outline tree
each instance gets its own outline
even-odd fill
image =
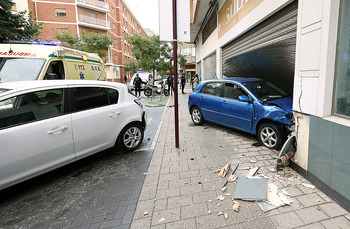
[[[135,72],[138,68],[139,69],[152,72],[154,77],[155,70],[162,75],[165,75],[166,71],[171,67],[170,64],[173,58],[173,50],[171,45],[167,42],[162,42],[159,40],[159,36],[153,36],[149,38],[148,37],[144,37],[138,34],[132,34],[134,35],[125,38],[126,42],[132,46],[131,50],[135,59],[135,60],[127,62],[125,65],[125,71],[130,71],[131,70]],[[184,59],[180,54],[179,59],[181,62],[181,57]]]
[[[56,33],[56,39],[60,41],[61,41],[61,45],[66,47],[75,49],[91,53],[96,53],[102,58],[106,57],[108,48],[114,43],[114,39],[109,35],[107,33],[103,34],[93,33],[82,33],[79,37],[76,35],[69,34],[68,32],[65,32],[61,33]]]
[[[0,43],[6,43],[12,40],[40,40],[39,36],[41,32],[42,26],[43,23],[39,23],[35,22],[36,18],[32,18],[32,12],[27,13],[27,11],[16,12],[12,12],[11,9],[14,4],[11,0],[1,0],[0,3]]]

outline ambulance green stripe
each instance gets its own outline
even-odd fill
[[[84,62],[83,58],[68,56],[64,56],[64,58],[68,59],[83,60]],[[100,63],[100,61],[90,59],[86,60],[90,62]],[[47,57],[57,57],[55,55],[51,54]]]

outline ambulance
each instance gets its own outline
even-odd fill
[[[85,52],[59,46],[58,46],[56,42],[33,42],[30,44],[25,43],[19,44],[0,44],[0,82],[18,81],[39,80],[61,79],[64,80],[106,80],[106,74],[102,59],[97,54]]]

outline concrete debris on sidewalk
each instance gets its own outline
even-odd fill
[[[290,204],[294,201],[292,199],[286,191],[278,189],[276,185],[272,183],[269,183],[268,185],[267,200],[265,201],[261,201],[257,202],[257,203],[261,209],[265,212],[272,210],[285,205],[292,205]]]
[[[231,163],[229,163],[225,165],[221,170],[219,174],[219,176],[224,177],[225,177],[229,170],[231,165]]]
[[[258,179],[250,178],[239,178],[237,182],[236,191],[235,189],[234,197],[235,199],[250,200],[266,200],[267,198],[267,179],[265,178]]]

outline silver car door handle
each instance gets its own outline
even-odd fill
[[[63,131],[68,129],[68,127],[67,126],[63,126],[61,127],[57,127],[52,129],[48,131],[48,134],[59,134],[63,132]]]
[[[115,112],[113,112],[109,114],[109,117],[116,117],[122,113],[119,111]]]

